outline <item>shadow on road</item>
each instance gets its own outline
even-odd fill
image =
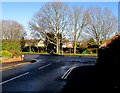
[[[99,49],[98,53],[98,57],[97,62],[95,66],[85,66],[79,67],[75,69],[74,70],[72,73],[71,77],[69,77],[68,82],[65,86],[62,93],[68,93],[69,91],[72,92],[76,93],[81,92],[81,89],[98,89],[102,90],[107,89],[116,89],[120,88],[120,75],[119,77],[120,69],[120,53],[119,55],[120,51],[120,36],[116,36],[116,38],[113,38],[108,45],[103,47]]]

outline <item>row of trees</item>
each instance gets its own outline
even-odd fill
[[[76,53],[76,45],[79,39],[84,35],[84,37],[89,37],[87,36],[94,38],[94,39],[98,45],[101,45],[104,41],[109,39],[112,34],[117,31],[117,20],[116,18],[111,12],[108,8],[102,9],[98,7],[96,8],[88,8],[87,10],[83,10],[83,8],[81,7],[69,7],[67,4],[59,2],[51,3],[49,3],[43,6],[33,17],[29,24],[30,29],[40,38],[45,39],[46,37],[48,32],[52,32],[54,35],[56,39],[55,39],[56,41],[55,46],[56,44],[56,52],[59,53],[59,39],[58,34],[61,33],[63,37],[65,36],[71,38],[71,39],[74,43],[74,53]],[[49,39],[51,43],[54,43],[55,41]]]
[[[10,40],[19,40],[26,35],[26,33],[24,27],[22,25],[15,21],[9,20],[3,20],[0,22],[1,28],[2,26],[1,32],[2,30],[2,35],[1,39]]]
[[[73,41],[74,47],[74,53],[76,53],[76,46],[78,41],[87,37],[93,38],[96,43],[96,44],[100,45],[105,41],[109,39],[117,30],[117,20],[116,18],[111,12],[108,8],[102,9],[98,7],[94,8],[92,7],[85,10],[84,11],[83,7],[77,7],[79,6],[71,7],[66,4],[67,3],[57,2],[51,2],[53,3],[48,3],[42,7],[41,8],[33,17],[29,23],[29,27],[31,31],[32,37],[35,38],[43,39],[46,43],[46,45],[49,44],[54,44],[57,53],[61,52],[60,51],[61,42],[64,42],[64,39],[62,38],[66,37],[70,39],[69,40]],[[26,33],[23,26],[17,22],[15,21],[10,21],[2,20],[2,22],[0,22],[0,25],[2,25],[2,30],[1,28],[2,34],[2,35],[1,39],[18,40],[26,36]],[[24,43],[23,42],[23,46],[21,43],[21,47],[23,47]]]

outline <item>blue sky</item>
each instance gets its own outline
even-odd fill
[[[39,3],[35,2],[37,3],[34,3],[30,2],[32,3],[28,2],[4,2],[6,3],[2,3],[2,19],[7,20],[14,20],[20,23],[25,26],[27,26],[28,22],[29,22],[34,14],[39,10],[42,5],[44,5],[44,3]]]
[[[7,20],[14,20],[18,22],[24,26],[26,27],[24,28],[28,28],[28,23],[31,19],[34,14],[46,3],[48,2],[2,2],[2,19]],[[113,14],[117,17],[118,17],[118,3],[116,2],[65,2],[71,6],[83,6],[84,10],[85,9],[89,7],[98,7],[98,6],[102,8],[105,8],[106,7],[110,9]]]

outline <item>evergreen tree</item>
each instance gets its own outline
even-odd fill
[[[22,49],[22,52],[25,46],[25,41],[23,36],[20,40],[21,51]]]

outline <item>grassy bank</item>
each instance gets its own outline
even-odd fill
[[[68,53],[64,53],[63,55],[72,55],[85,56],[97,56],[97,54],[76,54],[70,53],[72,54]],[[42,54],[49,55],[49,53],[43,53],[31,52],[25,52],[23,53],[30,54]],[[55,54],[62,55],[62,54],[55,53]]]
[[[84,56],[97,56],[97,54],[62,54],[65,55],[73,55]]]
[[[49,53],[44,53],[32,52],[24,52],[22,53],[29,54],[44,54],[49,55]]]

